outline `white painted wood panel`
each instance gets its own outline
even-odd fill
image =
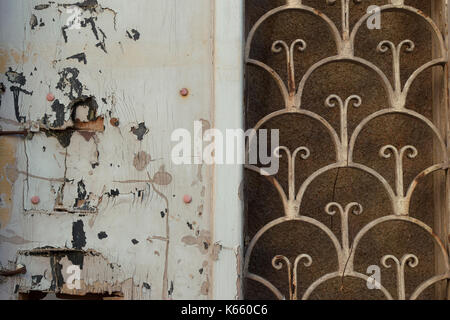
[[[222,286],[237,274],[235,251],[240,247],[240,204],[238,189],[242,176],[238,167],[221,169],[203,165],[177,166],[171,162],[171,133],[179,127],[193,131],[194,121],[202,121],[205,126],[233,127],[241,125],[242,115],[242,1],[178,0],[116,0],[80,1],[75,6],[81,13],[81,29],[64,29],[70,14],[67,9],[74,1],[5,0],[0,2],[0,81],[6,89],[1,95],[0,124],[2,131],[27,129],[34,123],[40,124],[42,130],[28,139],[17,135],[0,137],[0,192],[5,199],[0,208],[0,263],[3,268],[10,268],[19,263],[26,265],[27,274],[6,279],[0,286],[0,298],[14,299],[30,290],[55,291],[77,294],[93,293],[108,294],[116,292],[128,299],[180,299],[235,298],[237,281]],[[61,143],[53,135],[71,132],[75,115],[71,107],[80,111],[85,103],[99,107],[86,124],[92,131],[74,130],[69,142]],[[79,257],[77,252],[67,250],[83,250],[82,290],[73,292],[63,283],[69,275],[63,271]],[[226,222],[230,232],[218,229],[217,223]],[[182,199],[185,194],[192,196],[193,202],[186,205]],[[229,201],[230,215],[221,208],[225,201]],[[178,91],[188,87],[189,95],[183,98]],[[40,197],[39,205],[31,202],[32,196]],[[92,117],[103,123],[99,131]],[[49,93],[54,95],[55,101],[46,101]],[[231,191],[213,189],[218,184]],[[219,243],[228,248],[220,252]],[[217,193],[227,193],[226,199]],[[14,91],[19,95],[15,102]]]

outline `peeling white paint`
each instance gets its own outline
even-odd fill
[[[49,135],[42,131],[30,139],[16,138],[15,165],[12,169],[18,177],[12,185],[13,204],[10,223],[0,229],[1,239],[15,239],[15,241],[0,241],[0,264],[5,267],[9,261],[26,265],[28,274],[0,283],[0,297],[16,299],[19,293],[31,290],[68,292],[64,287],[55,287],[55,265],[65,269],[69,258],[62,252],[26,254],[38,248],[72,249],[81,244],[81,251],[91,250],[99,255],[85,254],[81,278],[85,292],[104,293],[119,290],[125,299],[204,299],[212,297],[212,256],[182,242],[184,236],[196,237],[202,229],[213,233],[213,170],[209,167],[173,165],[170,158],[171,150],[170,133],[177,128],[190,128],[197,119],[213,124],[215,72],[219,70],[214,65],[214,2],[207,0],[186,1],[166,0],[135,0],[132,5],[122,0],[98,0],[99,5],[82,10],[82,29],[61,31],[69,15],[63,5],[73,1],[6,0],[0,2],[0,81],[6,88],[0,107],[0,125],[2,130],[17,130],[29,127],[32,122],[39,122],[42,128],[59,127]],[[73,120],[89,121],[91,115],[86,107],[74,110],[79,99],[93,98],[98,106],[94,117],[103,117],[104,130],[73,133],[66,148],[54,137]],[[24,84],[12,83],[5,73],[10,69],[27,80]],[[135,156],[140,153],[149,155],[148,161],[140,171],[135,165]],[[19,87],[17,117],[12,86]],[[194,199],[188,206],[181,200],[188,192]],[[185,87],[189,89],[189,97],[180,97],[179,90]],[[39,195],[40,203],[34,206],[29,199]],[[111,118],[118,118],[118,127],[110,123]],[[46,100],[49,93],[54,95],[55,101]],[[3,169],[0,179],[8,179]],[[233,1],[233,6],[239,6],[241,1]],[[82,52],[81,58],[73,57]]]

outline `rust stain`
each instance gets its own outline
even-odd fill
[[[206,255],[208,254],[213,261],[217,261],[219,258],[219,254],[222,248],[219,244],[212,244],[211,235],[210,231],[203,230],[199,232],[197,236],[186,236],[182,238],[182,242],[189,246],[196,246],[202,254]]]
[[[211,232],[210,232],[206,230],[199,231],[197,236],[186,236],[181,239],[181,241],[185,244],[189,246],[197,246],[198,250],[203,254],[210,254],[213,259],[213,260],[217,257],[220,250],[217,250],[216,246],[211,244]]]
[[[85,131],[78,131],[78,132],[87,142],[91,140],[95,135],[96,134],[95,132]]]
[[[183,97],[185,97],[189,96],[189,89],[185,88],[182,88],[180,91],[180,95]]]
[[[165,167],[164,165],[160,167],[159,171],[154,174],[153,179],[147,171],[148,179],[146,180],[135,180],[117,181],[115,180],[112,182],[125,184],[138,183],[150,183],[153,185],[165,186],[169,185],[172,181],[172,175],[165,171]],[[164,195],[158,191],[157,193],[161,196],[164,197]]]
[[[9,55],[8,54],[5,50],[1,49],[0,50],[0,73],[5,73],[7,70],[7,63],[9,59]]]
[[[133,162],[133,166],[139,171],[142,171],[146,169],[148,165],[151,161],[152,160],[150,154],[147,153],[143,151],[141,151],[135,155]]]
[[[159,170],[153,177],[152,182],[158,185],[164,186],[169,185],[172,181],[172,176],[168,173],[165,170],[165,166],[161,166]]]
[[[31,47],[30,43],[28,45],[25,52],[20,52],[14,49],[7,50],[3,49],[0,48],[0,73],[5,73],[7,70],[8,61],[9,62],[11,58],[17,66],[19,64],[24,64],[29,61],[29,57],[27,53],[28,52],[29,52],[31,48]]]
[[[23,64],[29,61],[29,59],[28,55],[25,54],[25,52],[18,52],[17,50],[13,49],[10,50],[10,55],[13,59],[16,64]],[[28,44],[26,51],[29,51],[31,47],[31,46],[32,45]]]
[[[202,284],[200,291],[200,294],[203,295],[208,296],[210,292],[210,281],[211,271],[209,267],[209,263],[206,259],[204,262],[203,260],[201,271],[200,273],[205,275],[206,279]]]
[[[10,220],[11,216],[12,200],[13,196],[12,193],[12,189],[13,185],[17,178],[17,170],[15,170],[10,168],[15,168],[16,162],[16,144],[13,138],[9,137],[0,137],[0,154],[2,155],[0,158],[0,205],[0,229],[5,228],[8,224]]]
[[[6,167],[4,167],[4,171],[6,175],[6,177],[12,185],[13,184],[14,184],[18,177],[19,172],[20,173],[15,166],[11,164],[12,165],[6,165]]]
[[[211,234],[209,231],[203,230],[202,229],[197,236],[186,236],[182,238],[182,242],[189,246],[197,246],[197,247],[202,254],[206,254],[209,252],[211,245]]]
[[[84,131],[89,131],[102,132],[105,130],[104,123],[104,118],[100,117],[99,116],[96,120],[90,121],[89,122],[75,121],[74,128],[75,130]]]
[[[197,208],[197,214],[200,216],[204,215],[203,214],[204,206],[203,203],[201,206],[200,204]]]
[[[7,67],[9,60],[13,61],[16,65],[22,65],[28,62],[30,58],[29,54],[31,51],[31,45],[30,42],[27,46],[26,50],[22,52],[20,52],[14,49],[10,49],[9,51],[5,49],[0,49],[0,73],[4,73],[7,71]],[[33,62],[35,62],[37,56],[36,52],[34,55],[33,53]]]
[[[6,277],[10,277],[15,276],[21,274],[26,274],[27,271],[25,266],[23,266],[15,270],[6,270],[4,269],[0,270],[0,276]]]
[[[212,247],[211,253],[211,257],[213,261],[217,261],[219,260],[219,256],[221,249],[222,251],[222,246],[217,243],[215,243]]]
[[[110,123],[113,127],[117,127],[121,124],[120,123],[119,119],[115,118],[111,118],[113,119],[110,119]]]
[[[210,286],[209,279],[207,280],[202,283],[201,290],[201,294],[207,296],[209,294],[209,290]]]

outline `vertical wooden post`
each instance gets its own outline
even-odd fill
[[[433,119],[440,132],[447,142],[447,154],[450,150],[449,145],[450,137],[449,122],[449,101],[448,97],[449,93],[448,83],[449,83],[448,65],[443,68],[433,68]],[[450,179],[449,170],[446,170],[445,174],[434,174],[434,201],[435,205],[434,226],[435,233],[444,241],[444,245],[448,248],[450,239],[449,237],[450,231],[449,219],[450,209]],[[432,17],[439,27],[444,37],[447,48],[449,44],[448,39],[449,29],[448,0],[437,0],[432,2]],[[450,298],[450,292],[449,281],[436,285],[436,296],[442,299]],[[436,267],[436,274],[442,274],[446,272],[442,259],[437,250],[435,263]],[[441,150],[438,146],[437,140],[435,140],[434,157],[435,163],[443,162],[444,156]],[[439,53],[438,42],[433,39],[433,58],[439,57]]]
[[[244,119],[243,97],[244,75],[244,48],[244,0],[215,0],[214,11],[215,20],[214,45],[214,127],[219,130],[225,135],[227,129],[243,129]],[[241,275],[243,243],[243,203],[239,196],[239,190],[243,180],[243,164],[236,163],[232,165],[216,165],[214,175],[214,223],[213,227],[215,244],[221,246],[221,251],[213,269],[214,285],[212,299],[242,299],[242,279]]]

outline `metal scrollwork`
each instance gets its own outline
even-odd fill
[[[341,0],[342,16],[342,26],[340,31],[333,21],[324,14],[313,8],[303,4],[302,0],[287,0],[285,5],[270,10],[259,19],[249,32],[245,54],[246,63],[263,69],[275,80],[283,97],[284,108],[266,116],[253,127],[257,130],[272,119],[288,114],[298,114],[317,121],[329,132],[336,149],[336,162],[318,170],[307,178],[297,191],[295,183],[295,169],[298,156],[304,160],[309,159],[311,152],[307,147],[299,147],[293,152],[285,147],[278,147],[274,152],[274,156],[279,158],[286,155],[288,164],[288,192],[286,192],[274,176],[266,176],[275,186],[283,203],[284,215],[262,227],[251,240],[246,251],[244,265],[244,273],[247,278],[260,283],[270,289],[279,300],[287,298],[270,281],[248,271],[252,253],[257,243],[264,234],[276,226],[291,221],[305,223],[315,227],[328,237],[336,250],[338,259],[338,269],[315,280],[300,298],[298,294],[299,282],[298,267],[301,261],[306,268],[312,265],[314,259],[308,254],[300,254],[293,263],[283,255],[274,256],[272,266],[280,272],[285,266],[288,275],[289,299],[308,299],[317,287],[325,282],[339,277],[352,277],[367,281],[370,277],[355,270],[354,265],[356,250],[362,238],[376,226],[396,221],[412,224],[422,229],[433,239],[445,264],[446,272],[435,276],[421,284],[408,299],[416,299],[428,288],[439,281],[450,279],[449,255],[441,240],[428,225],[409,216],[409,206],[413,193],[421,179],[437,171],[449,169],[449,162],[446,139],[432,121],[405,106],[410,86],[422,72],[435,66],[447,66],[447,50],[443,36],[435,22],[418,9],[404,4],[404,0],[390,0],[388,4],[380,7],[381,12],[404,12],[424,21],[437,41],[440,56],[426,63],[413,72],[402,88],[401,69],[401,55],[415,50],[415,44],[410,40],[405,40],[397,44],[387,40],[381,41],[376,49],[380,54],[391,50],[393,75],[392,81],[374,64],[360,57],[355,56],[354,48],[356,36],[363,23],[369,19],[369,14],[363,15],[351,30],[349,21],[350,9],[350,0]],[[359,203],[353,202],[344,206],[335,202],[329,203],[324,210],[329,215],[340,214],[341,228],[341,240],[328,227],[316,219],[303,215],[300,211],[303,197],[307,189],[316,178],[329,171],[338,168],[352,168],[368,173],[378,180],[389,195],[394,213],[371,221],[359,231],[352,240],[349,235],[349,214],[360,215],[364,209]],[[403,162],[405,158],[414,159],[420,154],[415,146],[409,145],[398,148],[392,145],[383,146],[379,152],[380,158],[395,160],[395,186],[391,186],[379,172],[362,164],[355,162],[353,157],[356,143],[363,129],[374,119],[390,114],[401,114],[420,121],[430,128],[442,149],[443,160],[424,170],[406,187],[404,183]],[[389,107],[371,114],[361,121],[352,134],[348,129],[348,109],[362,107],[363,101],[359,95],[352,95],[344,100],[336,94],[330,95],[325,102],[325,107],[334,108],[340,113],[340,134],[320,115],[302,108],[302,95],[307,81],[318,68],[328,64],[342,61],[362,66],[376,74],[384,85],[389,101]],[[274,54],[285,53],[287,73],[286,83],[277,72],[268,65],[250,57],[253,40],[256,32],[263,23],[273,16],[289,10],[296,10],[317,16],[329,29],[334,38],[337,49],[337,55],[325,58],[310,66],[297,85],[294,63],[296,54],[305,51],[307,46],[305,40],[297,39],[289,45],[281,40],[274,41],[271,49]],[[405,277],[406,267],[415,268],[419,263],[418,257],[412,254],[406,254],[400,259],[392,255],[385,255],[380,262],[386,268],[396,267],[397,275],[397,298],[401,300],[407,299],[405,288]],[[380,289],[388,299],[393,299],[391,294],[379,283]],[[247,169],[262,173],[256,166],[246,165]],[[340,2],[336,0],[326,0],[330,6]],[[354,0],[355,5],[362,0]]]

